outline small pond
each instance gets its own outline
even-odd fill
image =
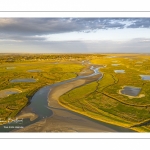
[[[33,70],[28,70],[28,72],[34,72],[32,73],[37,72],[41,72],[41,70],[35,70],[37,69]]]
[[[115,73],[125,73],[125,70],[114,70]]]
[[[123,88],[120,92],[122,93],[120,94],[122,94],[130,96],[138,96],[141,90],[141,88],[140,87],[126,86],[124,87]]]
[[[144,80],[150,80],[150,75],[140,75],[143,81]]]
[[[22,79],[14,79],[10,81],[11,83],[20,82],[36,82],[36,80],[32,78],[26,78]]]
[[[1,90],[0,93],[0,98],[3,98],[8,96],[14,94],[20,93],[21,91],[17,89],[15,89],[11,88],[13,89],[9,89]]]

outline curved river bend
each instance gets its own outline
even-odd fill
[[[99,74],[103,75],[99,72],[99,68],[96,68],[92,66],[91,67],[90,69],[94,71],[94,73],[86,76],[79,76],[75,78],[64,81],[57,83],[51,85],[45,86],[37,91],[33,96],[31,100],[29,105],[24,108],[24,109],[28,109],[33,110],[31,111],[39,116],[33,121],[28,120],[30,119],[24,119],[21,125],[21,126],[25,127],[35,123],[41,120],[49,117],[53,115],[53,111],[52,110],[48,105],[48,98],[51,94],[51,90],[54,88],[67,83],[78,80],[78,79],[82,79],[98,75]],[[96,123],[97,124],[108,127],[109,128],[116,131],[117,132],[135,132],[135,131],[122,127],[121,127],[98,121],[95,120],[79,114],[73,112],[69,110],[68,110],[69,112],[88,120]],[[0,127],[0,132],[9,132],[15,130],[11,128],[4,128],[4,126],[10,126],[17,125],[13,122],[8,124],[2,125]],[[98,80],[102,78],[102,76],[98,79]]]

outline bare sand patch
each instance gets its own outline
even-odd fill
[[[17,118],[20,119],[24,119],[29,118],[31,122],[32,121],[36,119],[37,117],[38,119],[38,115],[37,115],[33,113],[32,113],[28,112],[30,113],[25,113],[18,116]]]

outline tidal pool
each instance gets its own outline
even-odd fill
[[[141,88],[139,87],[128,86],[124,86],[122,90],[120,90],[121,94],[122,94],[130,96],[138,96],[141,90]]]
[[[14,79],[10,81],[11,83],[20,82],[36,82],[36,80],[32,78],[26,78],[22,79]]]
[[[125,70],[114,70],[115,73],[125,73]]]
[[[28,72],[41,72],[41,70],[28,70]]]
[[[144,80],[150,80],[150,75],[140,75],[143,81]]]
[[[10,88],[10,89],[1,90],[0,93],[0,98],[4,98],[10,95],[20,93],[21,91],[17,89]]]

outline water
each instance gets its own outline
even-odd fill
[[[115,73],[125,73],[125,70],[114,70]]]
[[[39,116],[39,120],[40,119],[51,116],[52,115],[52,111],[48,108],[48,100],[47,102],[49,91],[50,93],[50,88],[54,87],[53,86],[53,85],[49,86],[46,86],[37,91],[32,98],[31,101],[30,105],[28,107],[32,109],[33,112]]]
[[[36,82],[36,80],[32,78],[27,78],[23,79],[14,79],[10,81],[11,83],[20,82]]]
[[[9,132],[15,130],[15,127],[20,126],[23,127],[24,127],[39,121],[44,118],[48,117],[52,115],[52,111],[48,108],[48,100],[47,102],[49,91],[50,93],[50,88],[54,86],[52,85],[48,86],[46,86],[37,91],[34,95],[31,100],[30,105],[26,106],[32,110],[32,112],[38,115],[38,118],[33,121],[31,121],[28,119],[23,119],[23,122],[20,124],[14,122],[8,123],[4,125],[1,125],[0,128],[0,132]],[[14,128],[3,128],[5,127],[14,127]]]
[[[28,70],[28,72],[34,72],[32,73],[37,72],[41,72],[41,70]]]
[[[140,87],[126,86],[121,90],[121,92],[122,94],[132,96],[138,96],[141,90],[141,88]]]
[[[144,80],[150,80],[150,75],[140,75],[143,81]]]

